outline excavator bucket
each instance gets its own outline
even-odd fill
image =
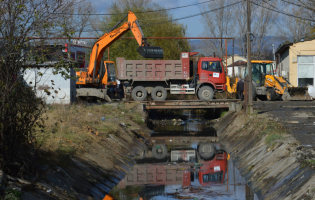
[[[305,100],[313,100],[313,98],[309,95],[307,87],[289,87],[285,89],[283,95],[282,94],[282,98],[284,101]]]
[[[145,46],[142,46],[138,47],[137,51],[139,54],[145,58],[164,58],[163,49],[160,47],[153,47]]]

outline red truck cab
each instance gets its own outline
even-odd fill
[[[211,183],[223,183],[225,175],[227,168],[227,153],[225,152],[221,153],[220,155],[220,153],[216,154],[214,158],[212,160],[206,161],[201,160],[200,163],[204,164],[200,167],[199,176],[199,181],[201,185],[207,185]]]
[[[226,89],[225,85],[226,81],[226,76],[222,62],[222,59],[214,57],[203,57],[198,60],[197,73],[198,77],[199,75],[199,79],[198,81],[199,87],[205,86],[207,85],[213,87],[214,90],[221,90],[225,91]]]
[[[202,83],[212,83],[215,88],[215,89],[222,86],[220,85],[224,85],[226,81],[224,68],[222,63],[222,59],[213,57],[203,57],[198,60],[198,69],[197,73],[199,76],[199,82]],[[224,88],[219,88],[222,89]]]

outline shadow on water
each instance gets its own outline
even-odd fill
[[[238,199],[251,200],[258,199],[248,186],[228,154],[221,146],[215,130],[205,117],[205,113],[194,113],[187,111],[176,112],[175,115],[168,115],[163,117],[159,115],[158,119],[154,117],[151,122],[151,128],[154,131],[148,141],[147,148],[135,157],[136,163],[128,174],[110,192],[114,199],[173,199]]]

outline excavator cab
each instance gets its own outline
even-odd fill
[[[104,85],[116,85],[116,80],[117,78],[116,73],[115,66],[114,62],[110,61],[105,61],[104,63],[106,64],[107,74],[107,79],[106,77],[107,82],[108,83]]]
[[[116,77],[117,79],[116,73],[115,66],[114,62],[110,61],[101,61],[99,69],[98,73],[97,71],[98,76],[96,78],[95,76],[94,84],[103,85],[116,85]]]

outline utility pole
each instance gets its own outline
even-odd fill
[[[273,50],[273,54],[274,60],[273,58],[274,62],[276,60],[275,55],[275,51],[274,44],[272,44]]]
[[[248,94],[248,104],[244,106],[246,106],[246,113],[251,114],[253,113],[253,100],[252,75],[251,55],[251,13],[250,4],[250,0],[247,0],[247,60],[248,78]]]

